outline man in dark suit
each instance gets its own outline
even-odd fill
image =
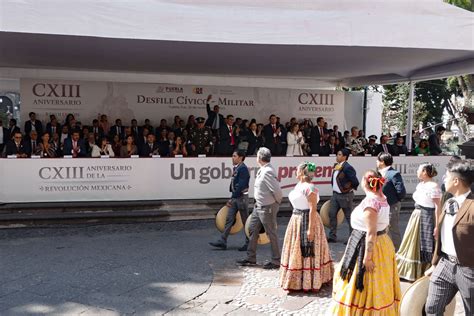
[[[318,117],[316,126],[313,127],[311,131],[311,138],[310,136],[311,142],[310,146],[311,150],[311,154],[323,155],[324,153],[324,147],[326,146],[327,140],[328,131],[324,128],[325,122],[323,117]]]
[[[41,121],[37,120],[36,121],[36,116],[35,112],[30,112],[29,114],[30,120],[25,122],[25,125],[24,130],[26,135],[29,135],[25,138],[28,138],[32,130],[35,130],[39,136],[43,134],[43,127]]]
[[[9,123],[9,127],[8,129],[10,134],[9,139],[12,139],[14,137],[15,133],[19,132],[21,133],[20,129],[17,125],[17,123],[16,119],[10,119]]]
[[[378,154],[377,159],[377,168],[385,179],[385,181],[382,190],[387,199],[387,201],[390,206],[390,221],[388,233],[394,244],[396,251],[399,247],[401,242],[401,237],[399,225],[399,215],[401,207],[401,201],[406,195],[406,191],[402,177],[400,173],[392,167],[393,161],[393,157],[388,153],[382,153],[384,152]]]
[[[35,130],[31,130],[29,137],[23,141],[25,152],[28,156],[29,157],[36,155],[36,151],[38,147],[39,143],[38,138],[38,134]]]
[[[474,162],[470,160],[453,161],[448,163],[445,181],[446,190],[454,196],[443,205],[442,213],[438,215],[438,222],[435,230],[436,244],[432,262],[433,266],[426,274],[431,274],[427,301],[425,307],[426,315],[443,315],[446,307],[459,291],[463,302],[465,315],[474,315],[474,307],[473,291],[474,285],[474,196],[470,188],[474,181]]]
[[[396,138],[396,142],[394,148],[395,153],[396,151],[396,155],[406,155],[408,154],[408,150],[405,144],[404,143],[404,138],[401,136],[400,136]]]
[[[326,144],[321,150],[321,156],[337,155],[337,153],[340,149],[339,145],[336,144],[336,136],[334,135],[330,135]]]
[[[148,136],[150,133],[150,132],[147,127],[142,127],[140,136],[135,140],[135,142],[137,146],[138,152],[141,153],[141,152],[148,140]]]
[[[8,129],[4,127],[3,126],[3,122],[0,118],[0,156],[3,152],[3,150],[10,139],[10,134]]]
[[[140,153],[140,157],[151,157],[154,155],[159,155],[159,149],[158,145],[155,141],[155,135],[151,133],[150,132],[147,136],[147,141],[144,145],[143,143]]]
[[[6,145],[5,152],[5,156],[16,155],[18,159],[19,158],[27,158],[28,156],[25,151],[24,145],[22,139],[23,138],[21,132],[17,131],[19,132],[15,132],[12,138]]]
[[[392,156],[395,155],[395,151],[392,145],[388,144],[388,139],[389,139],[387,135],[382,135],[380,139],[380,143],[376,148],[375,153],[378,157],[378,154],[382,152],[391,154]]]
[[[265,125],[263,129],[264,139],[265,140],[264,145],[266,148],[270,149],[272,156],[280,156],[283,154],[282,150],[283,150],[281,142],[281,138],[283,133],[284,127],[277,122],[277,118],[273,113],[269,118],[269,124]]]
[[[109,131],[109,137],[110,141],[113,141],[114,136],[117,135],[118,135],[121,140],[124,140],[125,133],[124,130],[124,126],[122,126],[122,122],[121,119],[116,119],[115,123],[117,123],[111,127]]]
[[[250,176],[248,169],[244,162],[245,158],[245,152],[241,150],[236,150],[232,155],[232,162],[234,167],[229,190],[232,194],[231,199],[226,202],[229,209],[224,230],[221,235],[221,239],[216,242],[209,242],[211,246],[225,250],[227,247],[227,239],[229,235],[236,218],[237,212],[239,212],[243,223],[245,225],[248,215],[248,192]],[[247,251],[248,239],[246,236],[244,245],[238,249],[240,251]]]
[[[239,142],[239,137],[240,129],[238,126],[234,127],[233,125],[234,119],[232,115],[228,115],[225,121],[225,125],[220,126],[219,132],[218,154],[221,156],[231,156],[234,150],[236,149]]]
[[[436,129],[436,133],[432,133],[429,137],[428,139],[430,152],[431,155],[438,155],[442,153],[442,150],[440,146],[440,142],[442,134],[444,133],[446,129],[442,126],[438,126]]]
[[[342,208],[346,219],[349,224],[350,232],[352,228],[350,224],[350,218],[353,208],[354,189],[356,191],[359,184],[355,170],[347,161],[351,152],[348,148],[344,148],[339,150],[336,157],[336,163],[334,167],[331,179],[331,183],[333,190],[333,194],[331,198],[329,214],[330,220],[330,230],[328,242],[337,242],[337,214],[340,208]]]
[[[132,119],[130,129],[131,127],[132,134],[135,140],[137,140],[140,135],[141,137],[141,129],[139,128],[138,123],[136,119]]]
[[[211,129],[215,136],[220,128],[220,126],[225,125],[225,121],[223,115],[219,113],[219,105],[214,105],[213,109],[211,112],[210,103],[212,99],[212,95],[207,96],[206,108],[208,116],[205,125],[211,128]]]
[[[62,129],[61,130],[61,125],[58,123],[57,118],[53,115],[51,115],[51,121],[46,124],[46,133],[47,131],[50,135],[52,140],[52,136],[54,133],[58,133],[58,135],[61,133]]]
[[[100,126],[99,121],[98,119],[95,119],[94,118],[92,127],[89,128],[89,132],[93,134],[95,139],[95,141],[98,145],[99,142],[105,135],[103,128]]]
[[[84,140],[80,138],[80,131],[78,130],[74,130],[71,137],[64,140],[63,153],[66,157],[70,155],[74,158],[82,157],[86,157],[87,155],[87,151],[85,145]]]

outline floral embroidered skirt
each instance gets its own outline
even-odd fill
[[[279,275],[279,283],[282,289],[296,291],[300,290],[307,291],[316,291],[320,289],[323,284],[331,281],[333,276],[334,269],[323,225],[318,213],[315,227],[314,250],[315,256],[306,258],[302,257],[300,232],[302,228],[301,222],[302,220],[302,215],[293,214],[290,219],[286,232],[282,249],[281,264]]]
[[[356,279],[359,267],[356,263],[355,270],[349,280],[343,280],[339,275],[340,264],[336,269],[333,287],[333,300],[328,314],[333,315],[398,315],[401,296],[400,284],[395,257],[395,250],[392,242],[388,234],[378,236],[373,255],[373,260],[375,264],[375,269],[373,273],[364,272],[364,289],[360,291],[356,289]]]

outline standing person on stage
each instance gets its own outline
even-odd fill
[[[465,315],[474,315],[474,301],[473,297],[474,289],[474,197],[470,188],[474,181],[474,164],[473,159],[448,162],[445,182],[446,190],[454,196],[447,200],[440,215],[435,232],[436,236],[436,245],[432,263],[435,267],[432,271],[425,310],[427,315],[443,315],[445,308],[459,291],[463,301]],[[427,274],[431,274],[430,270]]]
[[[406,191],[403,180],[400,173],[392,167],[393,161],[393,156],[389,153],[380,152],[377,157],[377,168],[378,170],[386,180],[383,188],[383,192],[390,206],[390,222],[388,234],[392,238],[396,251],[400,248],[401,237],[399,225],[399,215],[401,207],[401,201],[406,195]]]
[[[440,202],[442,195],[441,191],[437,183],[432,179],[438,174],[435,168],[431,163],[420,164],[417,172],[417,176],[421,181],[417,186],[413,196],[415,203],[415,210],[413,211],[406,229],[400,249],[397,255],[398,270],[401,278],[410,281],[414,281],[423,276],[425,272],[429,267],[433,257],[434,245],[435,243],[433,234],[436,221],[440,212]]]
[[[367,195],[354,210],[351,216],[352,233],[340,264],[336,269],[333,288],[333,301],[330,311],[332,315],[398,315],[401,296],[400,283],[395,258],[395,252],[393,244],[386,232],[389,222],[389,215],[390,207],[382,191],[384,179],[377,171],[370,170],[366,172],[362,180],[362,187]]]
[[[211,128],[212,132],[214,136],[217,136],[220,127],[226,124],[225,120],[222,114],[219,113],[220,108],[218,104],[214,105],[212,112],[211,110],[210,103],[212,99],[212,95],[208,95],[206,103],[206,108],[208,116],[208,117],[205,123],[206,126]]]
[[[340,208],[343,209],[345,217],[349,224],[350,230],[352,231],[350,224],[350,218],[353,207],[354,190],[357,190],[359,183],[355,170],[347,161],[351,152],[346,147],[338,151],[336,158],[337,163],[334,166],[331,182],[333,193],[331,198],[329,215],[330,219],[330,230],[328,242],[337,242],[337,214]]]
[[[319,195],[318,191],[311,182],[317,166],[314,163],[306,162],[299,165],[297,169],[297,176],[298,182],[294,189],[290,192],[288,197],[293,207],[293,213],[286,230],[282,251],[282,255],[280,271],[280,286],[286,290],[318,291],[322,285],[330,281],[333,276],[333,264],[325,234],[324,227],[317,211],[317,204],[319,200]]]
[[[243,266],[256,265],[256,251],[259,234],[262,227],[263,226],[270,240],[272,253],[272,260],[263,266],[264,269],[278,269],[280,266],[280,251],[278,243],[277,228],[277,215],[282,198],[282,192],[273,167],[270,163],[271,157],[271,153],[269,149],[265,147],[261,147],[257,153],[257,162],[260,167],[255,180],[254,189],[254,195],[255,201],[254,212],[252,216],[249,229],[250,236],[249,245],[247,251],[247,258],[237,261],[238,264]]]
[[[235,150],[232,155],[233,171],[229,190],[232,192],[231,199],[226,203],[229,208],[226,220],[224,232],[222,234],[220,239],[216,242],[209,242],[211,246],[225,250],[227,249],[227,239],[236,218],[237,212],[240,212],[241,217],[244,227],[248,216],[248,192],[250,176],[249,171],[244,162],[245,158],[245,152],[241,150]],[[237,250],[241,251],[247,251],[248,239],[247,237],[244,245]]]

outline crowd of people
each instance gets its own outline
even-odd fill
[[[0,151],[3,157],[15,155],[19,158],[38,156],[49,158],[68,156],[79,157],[98,157],[103,156],[127,158],[132,156],[147,157],[158,155],[162,157],[211,156],[231,156],[235,148],[244,151],[247,156],[255,155],[260,147],[269,148],[273,156],[308,156],[312,155],[325,156],[335,155],[341,148],[348,148],[353,156],[377,155],[381,152],[389,153],[394,156],[401,155],[437,155],[441,153],[440,138],[445,129],[441,126],[427,139],[421,139],[409,149],[405,145],[405,137],[399,134],[394,137],[381,134],[379,143],[376,135],[365,138],[364,131],[355,126],[349,131],[341,132],[336,124],[330,128],[323,117],[317,117],[315,124],[309,119],[299,121],[293,117],[283,125],[280,118],[272,114],[266,124],[252,120],[236,118],[232,115],[223,116],[218,105],[214,105],[211,110],[212,94],[207,97],[207,118],[190,115],[186,121],[179,116],[175,116],[171,126],[166,119],[162,119],[157,127],[152,126],[150,119],[145,119],[144,124],[139,127],[137,119],[131,119],[130,125],[125,126],[120,118],[116,119],[113,125],[109,122],[106,114],[101,114],[88,125],[78,122],[72,114],[67,115],[65,121],[60,123],[55,115],[50,115],[50,120],[45,124],[37,119],[34,112],[29,113],[29,120],[25,122],[23,131],[17,124],[16,119],[10,119],[8,127],[4,127],[0,119]]]
[[[230,209],[220,239],[209,244],[213,247],[226,250],[228,236],[239,212],[244,223],[250,217],[249,232],[240,251],[247,251],[247,256],[236,263],[242,266],[255,266],[257,262],[257,242],[263,232],[267,234],[271,245],[271,259],[263,265],[263,269],[279,269],[279,284],[286,291],[319,291],[324,284],[333,282],[333,298],[329,315],[400,315],[401,304],[410,304],[410,298],[402,300],[400,280],[415,281],[427,275],[429,279],[428,295],[419,307],[428,315],[443,315],[446,307],[459,291],[466,315],[472,315],[474,311],[472,292],[474,288],[474,197],[472,193],[474,182],[474,164],[472,160],[453,156],[448,164],[441,186],[433,179],[438,175],[435,166],[429,162],[420,164],[417,171],[419,182],[413,195],[415,207],[402,239],[399,227],[400,202],[406,195],[403,177],[392,166],[394,159],[391,153],[380,152],[374,162],[374,169],[366,171],[360,180],[349,162],[351,152],[347,147],[338,150],[331,178],[333,193],[329,210],[329,236],[325,233],[322,217],[317,208],[319,197],[318,189],[312,182],[317,166],[311,162],[303,162],[297,168],[297,184],[288,196],[293,212],[287,227],[281,252],[276,232],[277,214],[283,197],[271,160],[271,150],[262,146],[257,152],[257,162],[260,167],[255,179],[254,190],[255,203],[252,214],[248,214],[248,192],[250,176],[245,163],[245,152],[236,149],[231,157],[234,167],[230,187],[231,197],[227,204]],[[340,263],[334,266],[329,244],[343,241],[337,239],[337,218],[341,207],[350,228],[350,238],[342,242],[347,245]],[[360,184],[366,195],[359,205],[353,207],[354,192]]]

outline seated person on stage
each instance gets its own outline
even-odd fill
[[[141,151],[140,153],[140,157],[151,157],[154,155],[159,155],[159,149],[158,145],[155,141],[155,135],[151,134],[150,133],[147,137],[147,143],[143,146]]]
[[[18,132],[15,132],[12,140],[7,143],[5,150],[5,156],[17,155],[17,158],[27,158],[28,156],[26,152],[25,151],[25,147],[22,140],[22,136],[21,132],[17,131]]]
[[[25,153],[30,157],[33,155],[34,156],[38,147],[39,142],[38,141],[38,133],[36,130],[32,130],[31,129],[29,138],[23,141],[25,149]]]
[[[74,158],[82,157],[86,157],[87,155],[87,151],[85,147],[84,141],[80,138],[80,134],[79,130],[74,130],[72,133],[72,137],[70,138],[65,139],[63,152],[64,156],[70,155]]]

